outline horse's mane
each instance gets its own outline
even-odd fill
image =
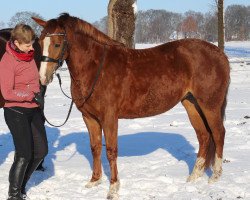
[[[108,45],[112,45],[125,46],[124,44],[114,40],[99,30],[89,23],[83,20],[76,17],[71,16],[67,13],[64,13],[60,15],[57,20],[62,27],[70,27],[71,30],[74,30],[74,32],[80,32],[90,37],[96,41],[100,43]]]

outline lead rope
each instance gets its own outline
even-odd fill
[[[60,88],[62,92],[67,98],[71,99],[73,98],[69,96],[63,91],[62,87],[62,83],[61,78],[59,73],[56,73],[56,77],[57,76],[59,82]]]
[[[55,125],[49,122],[45,116],[44,114],[44,110],[42,110],[42,114],[44,118],[48,124],[54,127],[60,127],[64,125],[64,123],[65,125],[68,120],[70,115],[70,114],[72,110],[73,105],[73,101],[72,99],[70,106],[67,116],[64,122],[60,125]]]

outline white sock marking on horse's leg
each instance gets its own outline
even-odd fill
[[[102,181],[101,178],[98,180],[93,182],[89,181],[85,186],[87,188],[91,188],[96,186],[100,184],[101,184]]]
[[[205,159],[201,157],[198,157],[196,160],[196,162],[192,172],[190,176],[188,177],[187,182],[195,181],[197,179],[203,175],[205,168],[204,163],[205,165]]]
[[[110,185],[109,191],[107,197],[107,199],[116,200],[120,199],[119,198],[119,194],[118,193],[120,186],[120,182],[118,178],[117,182],[114,183]]]
[[[212,176],[209,178],[209,183],[212,183],[217,181],[222,174],[222,158],[219,158],[217,154],[215,156],[215,160],[214,164],[212,168],[213,172]]]

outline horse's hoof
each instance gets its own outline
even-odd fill
[[[118,181],[110,185],[109,191],[107,197],[107,199],[113,200],[117,200],[119,199],[119,195],[118,193],[120,186],[120,184],[119,179]]]
[[[119,196],[116,192],[116,194],[108,194],[107,199],[112,200],[119,200]]]
[[[197,174],[193,174],[193,173],[187,178],[186,182],[194,182],[199,178],[201,177],[200,173],[199,175]]]
[[[210,184],[214,183],[218,181],[221,175],[217,174],[214,174],[209,178],[208,183]]]
[[[198,157],[195,163],[195,165],[191,174],[187,179],[187,182],[194,182],[204,174],[204,167],[205,159],[201,157]]]
[[[186,182],[194,182],[196,179],[196,177],[192,175],[191,175],[187,178]]]
[[[213,173],[211,177],[209,178],[208,183],[214,183],[218,181],[218,180],[221,176],[223,171],[222,168],[222,158],[219,158],[216,153],[215,162],[215,163],[213,167]]]
[[[100,178],[99,180],[91,182],[91,181],[86,184],[85,187],[87,188],[91,188],[96,186],[100,184],[102,181]]]

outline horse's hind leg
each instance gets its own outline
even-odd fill
[[[200,113],[198,112],[197,107],[196,101],[193,97],[192,94],[190,98],[183,99],[182,103],[186,110],[188,114],[191,123],[196,132],[197,137],[199,142],[199,150],[197,155],[197,159],[195,163],[195,165],[192,172],[188,178],[187,181],[195,181],[195,180],[203,175],[205,169],[210,162],[211,158],[211,153],[214,153],[214,146],[211,135],[202,118]]]
[[[101,165],[101,161],[102,141],[102,131],[101,126],[97,120],[89,116],[83,116],[84,122],[85,122],[89,132],[91,149],[93,158],[93,171],[91,180],[87,183],[85,187],[90,188],[99,184],[100,184],[101,180],[102,172]]]
[[[215,145],[216,150],[215,151],[215,157],[212,169],[213,171],[213,173],[209,180],[209,182],[214,182],[218,180],[222,173],[222,164],[223,150],[225,134],[225,129],[223,123],[223,117],[221,113],[221,108],[213,108],[212,110],[208,109],[204,109],[204,114],[205,114],[210,128],[212,133]]]

